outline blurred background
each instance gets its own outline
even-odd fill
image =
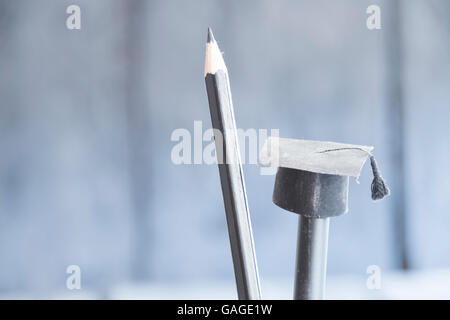
[[[370,201],[371,172],[368,164],[363,170],[359,185],[350,179],[349,214],[331,220],[329,243],[327,298],[450,298],[450,166],[449,124],[450,78],[450,2],[442,0],[381,1],[377,0],[263,1],[142,1],[134,0],[0,1],[0,298],[104,298],[236,298],[235,284],[217,165],[175,165],[171,160],[171,150],[177,143],[170,140],[173,130],[183,127],[193,133],[195,119],[203,122],[203,131],[211,126],[203,73],[207,26],[212,27],[229,69],[238,128],[279,129],[282,137],[324,140],[375,146],[374,154],[393,195],[381,202]],[[292,298],[298,217],[279,208],[271,202],[274,176],[261,176],[257,165],[244,165],[244,171],[264,298]],[[67,8],[72,3],[81,7],[81,30],[67,30]],[[381,7],[381,30],[368,30],[366,7],[374,4]],[[67,290],[67,266],[78,265],[81,270],[81,290]],[[381,289],[372,291],[366,286],[368,266],[377,265],[381,273]]]

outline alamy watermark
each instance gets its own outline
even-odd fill
[[[209,165],[214,164],[233,164],[237,163],[257,165],[261,165],[260,172],[261,175],[272,175],[276,173],[277,163],[261,163],[258,159],[258,155],[261,151],[264,144],[269,136],[279,138],[279,129],[270,129],[270,135],[268,129],[255,129],[251,128],[246,130],[241,129],[233,130],[225,130],[224,134],[219,130],[211,128],[204,130],[202,121],[194,121],[193,134],[187,128],[179,128],[174,130],[171,135],[171,141],[176,142],[171,151],[171,162],[177,165],[205,164]],[[224,150],[233,150],[236,146],[236,141],[239,146],[240,155],[232,152],[224,152]],[[270,153],[275,146],[271,146],[268,151]],[[227,138],[225,142],[224,135]]]
[[[66,278],[66,285],[67,289],[72,290],[80,290],[81,288],[81,268],[77,265],[69,265],[66,270],[66,273],[70,275]]]
[[[377,265],[371,265],[367,267],[366,272],[369,276],[366,281],[366,287],[370,290],[377,290],[381,289],[381,268]]]
[[[381,29],[381,10],[379,6],[377,5],[371,5],[366,9],[366,13],[369,14],[369,15],[366,21],[366,25],[369,30]]]
[[[81,28],[81,10],[79,6],[77,5],[71,5],[67,7],[66,12],[69,15],[66,20],[66,25],[67,29],[72,30],[80,30]]]

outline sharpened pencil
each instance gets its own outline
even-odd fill
[[[239,300],[257,300],[261,298],[259,278],[249,211],[248,206],[242,166],[240,156],[239,146],[229,82],[228,72],[221,53],[210,28],[208,34],[206,47],[205,70],[204,74],[209,103],[212,125],[215,130],[216,153],[218,164],[231,248],[238,295]]]

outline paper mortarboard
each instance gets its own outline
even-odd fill
[[[259,163],[263,166],[282,167],[324,174],[359,177],[362,168],[368,157],[370,157],[374,180],[372,183],[372,198],[376,200],[380,199],[389,194],[389,190],[385,184],[378,171],[377,165],[371,153],[374,147],[331,142],[291,139],[275,137],[269,137],[263,147],[260,154]]]

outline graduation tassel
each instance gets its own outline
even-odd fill
[[[390,191],[387,185],[378,170],[377,162],[376,161],[373,155],[371,155],[370,158],[371,165],[374,178],[371,185],[371,196],[373,200],[380,200],[384,198],[386,196],[390,194]]]
[[[323,153],[335,151],[350,150],[360,150],[368,154],[370,158],[371,165],[374,178],[371,185],[371,196],[372,200],[380,200],[389,195],[390,191],[386,183],[379,172],[378,168],[377,163],[373,155],[368,151],[358,147],[342,147],[344,148],[330,149],[318,152]]]

